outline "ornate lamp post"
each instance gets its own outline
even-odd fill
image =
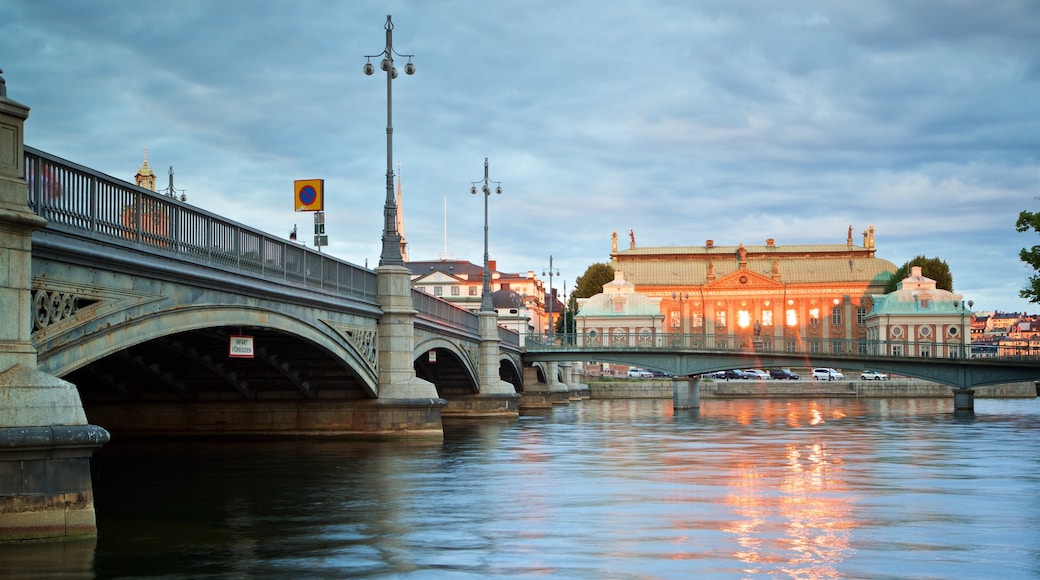
[[[681,335],[685,335],[685,314],[683,304],[684,299],[689,300],[689,293],[677,293],[673,292],[672,295],[673,301],[678,299],[680,308],[679,309],[679,326]]]
[[[553,264],[553,258],[551,254],[550,258],[550,262],[548,270],[548,274],[550,282],[549,287],[549,325],[548,332],[549,342],[553,344],[555,339],[554,334],[553,314],[554,300],[552,280],[554,275]],[[556,269],[555,276],[559,276],[560,272]],[[544,269],[541,275],[545,276],[547,273]]]
[[[490,183],[496,183],[495,194],[502,194],[502,188],[499,182],[489,181],[488,173],[489,169],[488,159],[485,157],[483,185],[481,190],[484,195],[484,245],[482,291],[480,312],[488,312],[494,310],[490,285],[489,257],[488,246],[488,202],[491,192]],[[470,193],[476,195],[478,191],[477,186],[481,181],[472,182]]]
[[[399,75],[394,63],[394,55],[409,59],[404,69],[407,75],[415,74],[415,66],[410,60],[415,56],[397,53],[392,46],[392,35],[393,25],[389,14],[385,25],[386,35],[386,44],[383,52],[375,55],[365,55],[367,61],[363,68],[365,75],[372,75],[375,71],[370,59],[382,57],[380,68],[387,73],[387,151],[386,196],[384,207],[384,228],[382,238],[382,249],[379,265],[404,265],[400,244],[400,235],[397,229],[397,208],[393,187],[392,112],[392,81]]]
[[[966,359],[971,357],[970,329],[965,330],[965,301],[961,299],[959,306],[961,317],[961,322],[960,326],[962,349],[961,357]],[[967,309],[970,310],[973,306],[973,300],[967,300]]]

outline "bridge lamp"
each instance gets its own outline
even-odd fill
[[[490,288],[489,254],[488,247],[488,200],[491,193],[491,189],[488,183],[495,183],[495,193],[499,195],[503,192],[500,182],[489,181],[489,168],[488,159],[485,157],[484,170],[484,176],[481,190],[484,195],[484,253],[482,291],[480,311],[487,312],[494,310],[492,296]],[[477,185],[482,183],[479,181],[472,182],[470,193],[474,195],[478,193]]]
[[[549,323],[548,334],[550,343],[554,343],[554,335],[553,312],[554,303],[553,286],[552,282],[554,274],[553,265],[553,257],[551,254],[548,271],[543,270],[542,275],[544,276],[548,274],[550,283],[549,286]],[[556,269],[555,276],[560,276],[560,272]]]
[[[414,55],[399,54],[392,46],[392,17],[388,14],[385,26],[386,36],[386,44],[383,52],[375,55],[365,55],[367,61],[363,68],[364,74],[371,76],[376,71],[370,59],[382,57],[379,69],[387,73],[387,150],[386,195],[384,207],[384,228],[382,238],[382,248],[379,265],[404,265],[400,244],[400,234],[397,230],[397,207],[393,189],[394,175],[392,165],[393,161],[392,94],[392,82],[398,75],[394,62],[394,56],[408,58],[404,73],[411,76],[415,71],[415,66],[411,61]]]

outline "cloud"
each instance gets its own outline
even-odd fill
[[[414,260],[447,254],[479,263],[483,252],[483,200],[468,193],[470,182],[482,178],[484,157],[506,192],[489,200],[490,251],[503,270],[540,272],[552,260],[572,282],[590,264],[609,260],[610,232],[635,230],[639,245],[738,244],[775,238],[779,244],[843,243],[849,226],[877,228],[878,255],[899,264],[920,253],[948,260],[958,289],[983,309],[1028,310],[1016,293],[1030,275],[1016,255],[1036,240],[1013,230],[1018,211],[1035,209],[1040,182],[1040,48],[1040,7],[1030,1],[871,3],[719,1],[477,3],[471,0],[435,2],[185,2],[156,6],[123,0],[90,5],[74,1],[0,5],[0,53],[9,96],[33,108],[26,130],[28,144],[119,178],[132,179],[145,149],[160,178],[169,165],[193,204],[275,234],[310,230],[310,215],[292,213],[291,182],[320,176],[326,180],[329,252],[360,264],[378,261],[385,194],[387,99],[385,76],[361,74],[364,57],[384,50],[386,13],[393,13],[395,50],[412,55],[418,73],[393,82],[394,169],[401,163],[406,234]]]

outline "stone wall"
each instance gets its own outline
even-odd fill
[[[904,380],[882,381],[729,381],[703,380],[699,384],[701,399],[753,397],[851,397],[874,398],[944,398],[952,396],[952,387],[926,381]],[[589,381],[590,399],[672,399],[672,381],[668,379],[640,380]],[[976,398],[1004,398],[1037,397],[1037,388],[1033,382],[1022,382],[976,387]]]

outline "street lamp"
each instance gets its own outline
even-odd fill
[[[961,317],[961,322],[960,326],[962,349],[962,358],[969,359],[971,355],[970,328],[966,333],[965,328],[965,301],[961,300],[959,305]],[[973,307],[973,300],[967,300],[967,306],[969,310]]]
[[[685,326],[684,319],[685,315],[683,307],[683,299],[689,299],[689,293],[677,293],[673,292],[672,297],[673,301],[678,299],[680,308],[679,309],[680,334],[683,335],[685,334]]]
[[[562,301],[564,305],[563,316],[563,331],[564,335],[563,342],[568,343],[569,328],[568,323],[569,305],[567,297],[568,296],[567,289],[567,283],[565,279],[563,282],[563,290]]]
[[[494,310],[490,284],[489,258],[488,245],[488,202],[491,192],[488,173],[489,169],[488,159],[485,157],[483,185],[481,190],[484,195],[484,244],[483,281],[480,311],[485,312]],[[480,181],[472,182],[470,193],[474,195],[478,193],[477,185],[481,183]],[[495,194],[502,194],[502,188],[499,182],[490,181],[496,184]]]
[[[400,235],[397,229],[397,207],[393,192],[393,185],[392,112],[392,81],[399,75],[393,61],[394,54],[409,59],[404,69],[407,75],[415,74],[415,66],[411,61],[414,55],[399,54],[395,51],[392,44],[392,35],[393,25],[389,14],[385,25],[386,35],[386,44],[383,52],[375,55],[365,55],[367,61],[363,69],[365,75],[372,75],[375,71],[370,59],[382,57],[380,68],[387,73],[387,151],[386,196],[384,207],[384,228],[382,238],[382,249],[379,265],[404,265],[400,244]]]
[[[550,282],[549,287],[549,322],[548,335],[550,344],[554,344],[553,304],[554,300],[552,280],[554,275],[553,264],[553,258],[551,254],[550,258],[550,262],[548,270],[548,274]],[[555,276],[559,276],[560,272],[555,270]],[[541,275],[545,276],[547,273],[544,269]]]

